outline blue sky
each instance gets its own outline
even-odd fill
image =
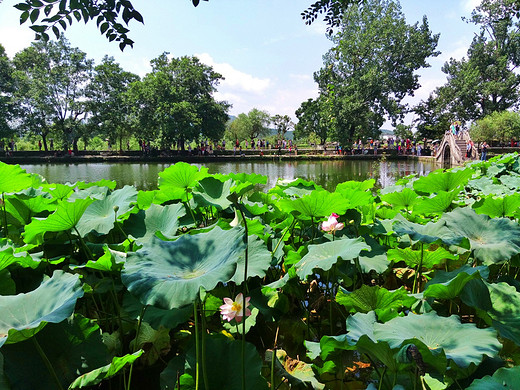
[[[236,115],[254,107],[265,110],[272,114],[286,114],[295,118],[294,112],[302,102],[317,95],[317,87],[313,80],[313,73],[321,68],[323,55],[332,46],[325,34],[325,25],[321,22],[307,27],[299,15],[313,1],[307,0],[220,0],[202,1],[197,8],[193,7],[190,0],[133,0],[133,4],[145,18],[145,26],[135,22],[130,22],[131,38],[135,40],[134,48],[127,48],[122,54],[116,44],[110,43],[96,31],[95,23],[77,23],[68,29],[66,35],[73,46],[78,47],[98,63],[105,54],[111,55],[126,69],[142,76],[150,70],[149,61],[165,51],[176,57],[184,55],[196,55],[204,62],[212,66],[226,78],[218,88],[217,99],[226,100],[232,104],[231,114]],[[441,71],[442,65],[451,57],[459,59],[464,56],[477,27],[461,20],[461,16],[468,16],[479,0],[401,0],[401,6],[409,24],[422,20],[423,15],[427,15],[432,32],[441,34],[438,48],[442,53],[439,57],[430,59],[431,68],[421,71],[421,88],[409,102],[414,103],[427,97],[432,90],[445,82],[445,76]],[[30,44],[33,34],[27,25],[18,25],[19,12],[13,8],[17,0],[4,0],[0,4],[0,42],[6,49],[9,57]]]

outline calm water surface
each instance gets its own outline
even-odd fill
[[[434,163],[411,161],[359,161],[339,160],[337,161],[298,161],[276,162],[211,162],[193,165],[208,167],[210,173],[218,173],[227,174],[231,172],[257,173],[268,176],[268,187],[274,186],[278,178],[285,179],[291,179],[302,178],[306,180],[311,180],[332,191],[338,183],[350,180],[364,180],[370,178],[376,178],[378,187],[384,187],[394,184],[397,179],[414,173],[424,175],[438,168]],[[144,163],[79,163],[77,164],[29,164],[20,166],[29,172],[41,174],[49,182],[63,183],[81,181],[89,182],[104,179],[115,180],[120,188],[125,185],[135,185],[138,189],[149,190],[157,188],[158,174],[172,164]]]

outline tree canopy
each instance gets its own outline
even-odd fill
[[[511,139],[515,139],[516,140],[520,138],[520,115],[518,112],[508,111],[504,111],[500,112],[495,112],[473,123],[470,129],[471,138],[475,141],[488,141],[495,140],[506,143]]]

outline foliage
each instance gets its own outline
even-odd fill
[[[473,123],[470,129],[471,138],[477,142],[497,140],[501,142],[507,142],[511,139],[520,139],[520,115],[518,112],[508,111],[503,111],[501,112],[495,112]]]
[[[435,51],[439,35],[431,35],[426,18],[412,26],[407,24],[398,2],[382,0],[371,0],[364,2],[363,6],[353,5],[347,9],[340,30],[332,39],[335,45],[324,57],[324,67],[314,75],[319,86],[321,95],[325,102],[321,115],[329,119],[330,134],[333,139],[345,143],[356,138],[366,138],[375,136],[387,116],[395,121],[405,115],[406,106],[402,100],[419,88],[417,70],[428,66],[426,58],[440,54]],[[307,109],[316,110],[312,105],[307,105]]]
[[[271,119],[271,121],[274,125],[278,135],[279,140],[280,139],[285,139],[285,134],[289,131],[294,128],[294,124],[291,119],[288,115],[284,115],[276,114]]]
[[[97,386],[127,390],[160,381],[163,389],[244,389],[287,388],[394,388],[495,388],[516,383],[520,344],[519,321],[520,303],[519,282],[520,230],[517,194],[520,156],[512,154],[448,171],[439,170],[425,177],[401,179],[402,192],[374,190],[374,181],[341,183],[332,193],[308,181],[282,182],[259,193],[265,178],[252,174],[210,175],[207,170],[181,162],[161,172],[157,191],[137,191],[134,187],[115,188],[116,182],[49,184],[15,166],[1,164],[0,306],[6,314],[0,318],[0,383],[13,389],[59,389]],[[244,317],[220,316],[219,307],[239,315],[243,302],[249,303]],[[391,219],[385,217],[389,203],[395,209]],[[333,218],[339,228],[332,231],[326,222]]]
[[[14,91],[13,67],[5,51],[5,49],[0,43],[0,138],[6,138],[11,136],[13,132],[10,124],[15,112],[12,95]]]
[[[226,137],[232,141],[250,140],[266,136],[270,134],[270,130],[268,126],[271,121],[270,115],[265,111],[260,110],[256,108],[252,108],[247,114],[243,113],[239,114],[233,121],[228,122],[226,132]],[[288,130],[289,123],[285,123],[285,126]]]

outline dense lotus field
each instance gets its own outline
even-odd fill
[[[393,187],[376,191],[373,180],[341,183],[333,193],[307,181],[279,182],[273,189],[262,188],[267,178],[254,174],[209,175],[205,169],[178,162],[159,174],[158,191],[139,191],[129,185],[117,190],[114,181],[102,180],[96,183],[52,184],[13,165],[0,164],[0,389],[227,389],[520,389],[520,157],[514,154],[424,176],[403,178]]]

